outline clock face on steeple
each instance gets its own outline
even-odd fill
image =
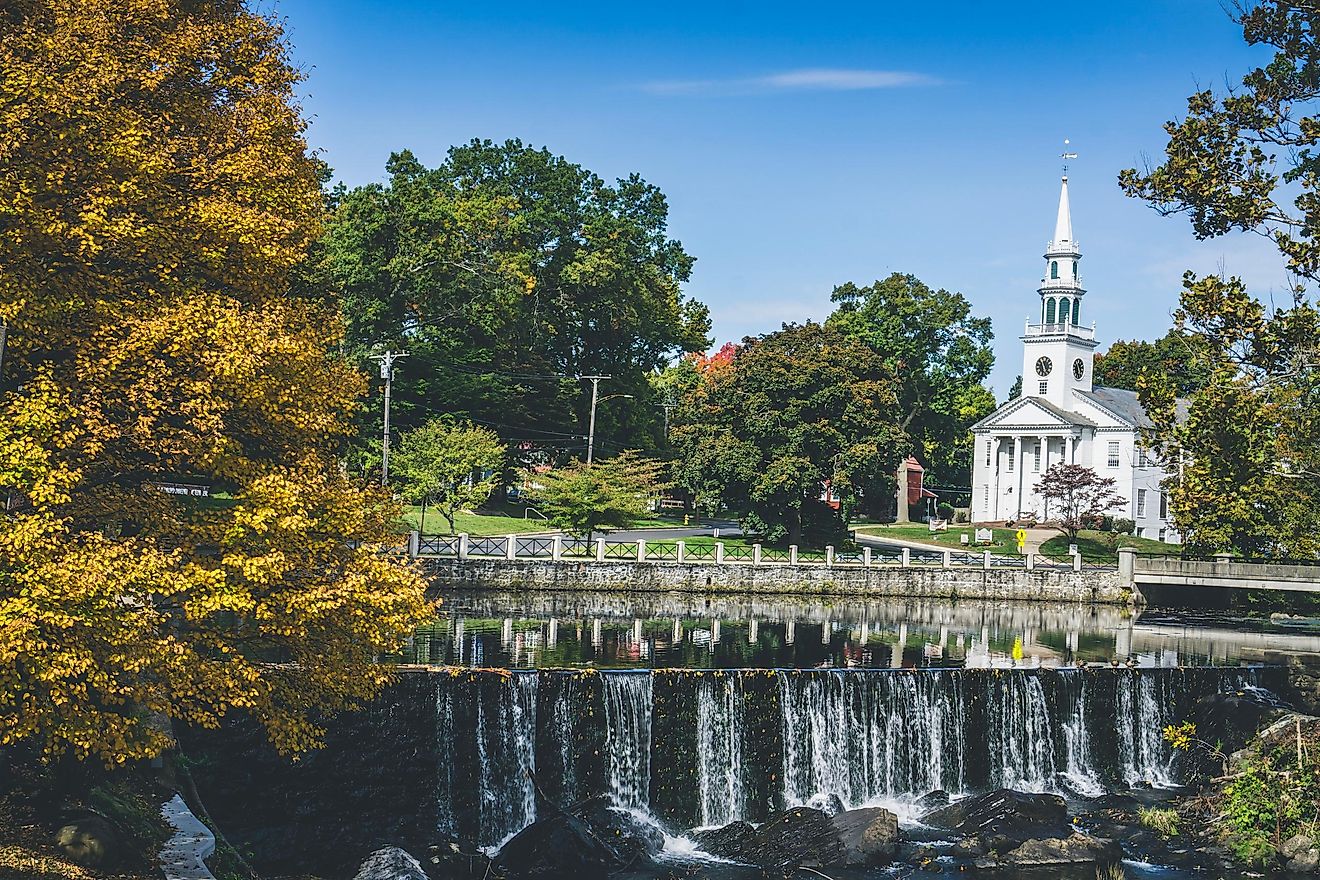
[[[1076,379],[1081,380],[1085,373],[1085,363],[1080,357],[1073,362],[1073,373]]]
[[[1035,368],[1037,375],[1043,377],[1048,376],[1052,370],[1052,363],[1049,357],[1041,357],[1036,361]]]

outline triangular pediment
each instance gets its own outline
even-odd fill
[[[1053,427],[1066,428],[1095,425],[1092,421],[1078,414],[1067,412],[1041,398],[1033,397],[1019,397],[1007,403],[973,426],[974,431],[1021,427]]]

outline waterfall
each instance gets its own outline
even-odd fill
[[[1084,796],[1093,797],[1104,793],[1105,787],[1097,775],[1091,747],[1091,735],[1087,725],[1090,697],[1090,692],[1087,687],[1087,676],[1076,670],[1060,674],[1058,714],[1065,719],[1061,725],[1064,763],[1062,775],[1067,787]]]
[[[456,837],[459,831],[454,810],[453,799],[456,763],[454,711],[454,693],[451,680],[438,679],[435,691],[435,729],[438,754],[436,763],[437,773],[436,784],[437,810],[436,829],[444,837]]]
[[[786,805],[804,804],[815,794],[836,794],[850,807],[881,799],[918,796],[935,789],[962,790],[965,778],[966,707],[961,673],[863,673],[833,672],[779,672],[783,746],[783,795]]]
[[[742,817],[744,804],[742,699],[741,676],[737,673],[715,673],[701,676],[697,682],[697,752],[699,824],[704,826],[721,825]]]
[[[995,676],[990,687],[986,721],[993,780],[998,786],[1025,791],[1040,792],[1053,788],[1056,766],[1054,747],[1054,727],[1039,674],[1013,671]]]
[[[1121,777],[1128,786],[1141,782],[1159,786],[1175,785],[1171,770],[1171,750],[1164,741],[1162,731],[1171,721],[1169,689],[1157,686],[1168,678],[1120,670],[1116,684],[1116,715]]]
[[[608,779],[613,800],[620,807],[645,810],[649,805],[652,695],[652,680],[649,674],[616,673],[602,675],[606,721],[606,744],[608,759]]]
[[[536,818],[535,792],[530,775],[535,769],[536,706],[537,675],[513,674],[510,682],[495,681],[496,693],[493,700],[486,695],[487,688],[480,685],[476,688],[476,749],[478,765],[478,811],[481,845],[499,844],[532,822]]]

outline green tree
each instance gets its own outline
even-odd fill
[[[700,385],[683,402],[672,438],[678,453],[674,479],[710,510],[725,504],[741,513],[745,528],[775,543],[819,543],[837,539],[862,497],[892,497],[896,464],[907,449],[891,370],[872,348],[834,328],[809,322],[745,340],[729,364],[707,371]],[[828,482],[842,504],[837,512],[820,499]]]
[[[1175,330],[1153,342],[1120,340],[1113,343],[1107,351],[1095,357],[1094,374],[1096,384],[1135,391],[1139,389],[1141,376],[1165,376],[1176,394],[1184,397],[1207,385],[1210,369],[1204,350],[1206,341],[1196,334]]]
[[[1012,400],[1016,399],[1022,395],[1023,387],[1023,376],[1020,374],[1015,377],[1015,379],[1010,389],[1008,395],[1008,400]]]
[[[659,442],[661,410],[651,405],[648,376],[681,352],[706,348],[709,320],[706,308],[681,293],[694,261],[667,233],[667,202],[660,191],[634,174],[610,184],[575,163],[516,141],[476,141],[451,149],[439,167],[427,169],[407,150],[389,157],[388,180],[341,193],[310,277],[341,293],[350,344],[360,356],[381,345],[406,345],[412,356],[402,363],[395,386],[396,420],[402,426],[419,423],[437,410],[495,428],[504,440],[563,447],[581,443],[589,402],[576,375],[610,374],[610,392],[634,394],[636,400],[597,412],[599,433],[652,448]]]
[[[528,473],[529,495],[537,500],[539,510],[546,515],[551,524],[575,536],[584,536],[589,542],[596,532],[604,528],[627,528],[647,514],[651,502],[665,486],[662,480],[664,465],[660,462],[645,458],[632,451],[625,451],[615,456],[589,464],[578,460],[551,470]]]
[[[1205,383],[1179,405],[1176,382],[1161,372],[1138,379],[1139,391],[1154,423],[1148,442],[1158,446],[1174,475],[1168,483],[1171,511],[1188,547],[1198,552],[1235,549],[1254,555],[1313,556],[1320,552],[1320,532],[1314,525],[1314,511],[1320,508],[1320,450],[1317,446],[1318,363],[1320,316],[1307,289],[1320,277],[1320,104],[1320,45],[1316,43],[1320,14],[1312,4],[1268,0],[1235,10],[1247,43],[1275,48],[1270,62],[1245,74],[1241,86],[1220,99],[1207,89],[1190,96],[1186,118],[1165,124],[1169,139],[1164,162],[1154,168],[1124,170],[1118,179],[1126,194],[1146,201],[1163,214],[1187,214],[1196,237],[1204,239],[1244,230],[1273,240],[1294,280],[1283,304],[1267,307],[1249,294],[1241,279],[1186,274],[1174,332],[1201,336],[1196,365],[1205,371]]]
[[[1128,502],[1114,490],[1118,482],[1113,478],[1103,477],[1091,468],[1079,465],[1059,463],[1050,467],[1037,483],[1037,492],[1045,499],[1051,502],[1060,531],[1074,543],[1080,530],[1096,522],[1106,513]]]
[[[960,293],[932,289],[911,274],[895,273],[864,288],[849,282],[835,288],[831,299],[838,305],[826,323],[864,342],[881,355],[896,380],[898,426],[909,435],[916,454],[934,483],[964,485],[970,480],[971,444],[970,426],[996,409],[993,394],[983,384],[993,365],[991,320],[973,316],[969,302]]]
[[[468,423],[456,423],[436,418],[402,435],[395,463],[395,471],[403,483],[403,497],[410,502],[422,505],[419,527],[424,533],[426,506],[432,505],[438,508],[448,523],[450,534],[455,534],[455,515],[457,511],[472,509],[485,502],[499,484],[504,461],[505,447],[494,432]]]

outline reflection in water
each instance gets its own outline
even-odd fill
[[[1136,612],[1112,606],[921,599],[838,600],[834,598],[580,592],[533,593],[484,591],[445,594],[441,617],[418,631],[401,657],[405,662],[479,667],[798,668],[827,667],[892,667],[1033,668],[1108,663],[1163,667],[1257,662],[1265,651],[1320,651],[1320,635],[1275,631],[1237,619]]]

